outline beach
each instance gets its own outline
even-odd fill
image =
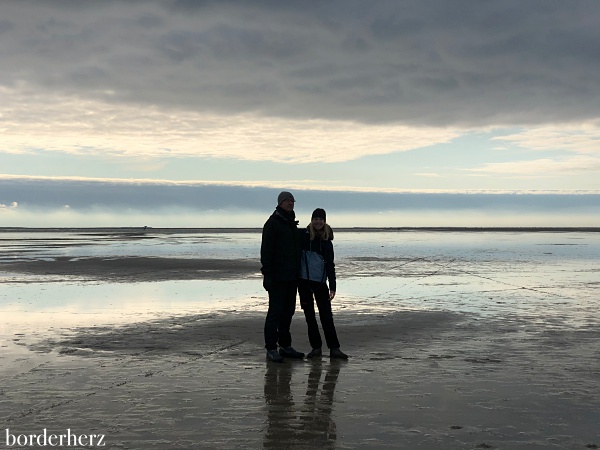
[[[334,318],[343,350],[351,356],[348,361],[330,360],[326,353],[321,360],[287,360],[282,364],[266,362],[263,337],[266,295],[262,289],[258,253],[261,233],[254,230],[10,230],[1,232],[0,358],[0,448],[35,448],[50,436],[79,439],[75,448],[95,448],[101,435],[104,449],[355,448],[408,449],[581,449],[600,448],[600,327],[599,306],[600,232],[581,230],[513,230],[498,231],[448,230],[346,230],[335,233],[338,294],[333,302]],[[293,346],[304,352],[310,350],[302,312],[298,304],[292,325]]]

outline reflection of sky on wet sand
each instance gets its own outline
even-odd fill
[[[336,232],[334,243],[338,258],[370,256],[397,258],[438,257],[446,255],[473,260],[534,259],[551,260],[555,257],[597,260],[600,244],[598,233],[571,232],[499,232],[415,231],[386,231],[370,232],[344,231]],[[69,231],[61,232],[4,232],[0,233],[0,260],[9,260],[18,256],[25,258],[91,257],[148,256],[162,257],[231,258],[258,258],[261,237],[259,232],[236,233],[198,232],[118,232]]]
[[[600,268],[600,235],[596,233],[576,233],[386,231],[382,232],[337,232],[335,241],[338,275],[338,293],[333,306],[339,311],[429,309],[486,314],[514,314],[524,317],[551,317],[562,320],[565,325],[586,325],[594,322],[598,305],[598,272]],[[231,280],[199,280],[121,283],[78,281],[76,277],[5,273],[0,273],[2,288],[0,295],[0,333],[5,334],[31,328],[121,323],[159,317],[222,309],[265,310],[265,294],[258,278]],[[111,257],[130,256],[257,258],[260,244],[260,233],[198,233],[97,234],[71,231],[44,233],[24,232],[0,234],[4,258],[23,259],[99,256]]]
[[[103,283],[93,282],[14,283],[4,284],[0,297],[2,316],[0,323],[0,332],[7,332],[16,327],[28,325],[39,326],[46,324],[71,327],[79,325],[84,326],[125,323],[173,315],[213,311],[223,309],[253,309],[261,302],[262,286],[254,279],[249,280],[185,280],[132,283]]]
[[[169,232],[113,231],[109,232],[77,231],[22,232],[0,232],[0,261],[28,257],[53,260],[58,257],[108,257],[141,256],[191,258],[253,258],[257,257],[261,234],[253,233],[229,233],[191,232],[183,233]]]
[[[351,275],[340,284],[353,309],[374,310],[421,309],[476,313],[484,315],[515,315],[533,320],[549,320],[569,326],[583,326],[597,324],[598,295],[600,263],[600,236],[593,233],[497,233],[487,232],[475,233],[453,232],[443,233],[416,232],[412,233],[383,233],[371,242],[372,246],[380,245],[377,255],[364,256],[367,233],[352,236],[353,243],[340,252],[345,256],[339,259],[338,268],[343,275],[345,265]]]
[[[471,261],[450,261],[446,262],[421,260],[413,263],[410,269],[406,268],[394,274],[354,277],[343,282],[350,303],[365,310],[381,309],[386,310],[408,309],[443,310],[491,315],[516,314],[520,316],[538,316],[559,317],[568,325],[584,325],[598,320],[594,311],[598,306],[598,265],[590,265],[589,261],[570,260],[548,264],[526,261],[507,263],[491,262],[475,264]]]

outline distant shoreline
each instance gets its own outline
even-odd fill
[[[97,233],[104,234],[128,234],[161,233],[168,234],[181,233],[260,233],[262,228],[218,228],[210,227],[204,228],[200,227],[190,228],[157,228],[149,227],[145,228],[141,227],[0,227],[0,233],[7,232],[77,232],[89,234]],[[600,232],[600,227],[335,227],[335,231],[340,232],[412,232],[416,231],[433,232],[578,232],[595,233]]]

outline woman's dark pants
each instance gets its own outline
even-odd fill
[[[291,346],[292,340],[290,330],[291,322],[295,311],[297,290],[297,280],[291,281],[273,281],[271,289],[268,291],[269,299],[269,307],[266,318],[264,329],[265,347],[268,351],[277,349],[277,343],[281,347],[286,347]]]
[[[313,282],[301,279],[298,286],[301,306],[303,310],[308,328],[308,335],[310,344],[312,348],[322,348],[322,342],[316,318],[314,303],[316,302],[323,331],[328,348],[339,348],[340,346],[334,324],[331,305],[331,301],[329,297],[329,289],[326,283]]]

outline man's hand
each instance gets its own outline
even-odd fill
[[[336,293],[335,291],[331,291],[330,289],[329,296],[330,300],[333,300],[334,296],[335,298]]]
[[[264,275],[263,280],[263,286],[266,291],[269,291],[272,287],[272,280],[270,276],[266,275]]]

